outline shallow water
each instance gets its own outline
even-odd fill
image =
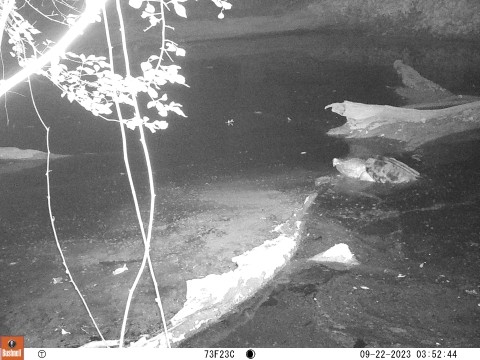
[[[468,161],[422,169],[423,179],[414,184],[400,188],[381,184],[369,184],[359,187],[348,181],[320,187],[318,196],[307,217],[302,242],[292,262],[266,287],[250,300],[240,305],[229,315],[224,316],[217,324],[185,341],[181,346],[225,348],[240,347],[479,347],[480,314],[478,307],[480,285],[478,276],[480,265],[479,163],[474,159]],[[347,268],[338,265],[318,264],[307,259],[339,243],[346,243],[359,261],[359,266]],[[478,150],[480,146],[478,142],[470,145]]]

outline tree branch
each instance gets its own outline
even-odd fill
[[[45,66],[52,61],[56,61],[61,55],[65,53],[66,49],[73,41],[77,37],[82,34],[85,28],[91,23],[95,22],[98,15],[103,6],[109,0],[88,0],[85,12],[80,17],[80,18],[57,44],[41,57],[35,60],[29,61],[23,69],[8,79],[0,83],[0,96],[2,96],[16,85]]]

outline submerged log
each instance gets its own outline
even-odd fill
[[[398,61],[394,63],[398,72],[402,74],[403,82],[414,92],[409,94],[428,94],[429,104],[418,104],[409,107],[430,108],[437,108],[425,110],[411,108],[382,105],[371,105],[346,101],[327,105],[325,109],[331,108],[335,112],[347,118],[347,122],[343,125],[327,132],[327,135],[345,137],[351,139],[378,138],[389,139],[401,142],[403,151],[411,151],[428,142],[453,134],[480,128],[480,98],[472,97],[453,96],[446,90],[428,80],[421,77],[416,71]],[[439,108],[459,103],[460,105],[444,108]],[[464,101],[470,101],[464,105]]]
[[[404,87],[399,87],[395,89],[396,93],[406,100],[409,105],[403,106],[407,108],[426,109],[440,108],[458,105],[471,102],[480,101],[480,97],[460,95],[455,95],[437,84],[429,80],[422,77],[416,70],[399,60],[396,60],[393,65],[395,69],[400,76]]]
[[[404,87],[396,88],[395,92],[404,98],[410,103],[423,103],[437,101],[454,96],[453,94],[439,85],[423,77],[413,68],[405,64],[400,60],[396,60],[393,65],[396,71],[400,76]]]

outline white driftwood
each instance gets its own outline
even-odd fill
[[[347,121],[344,125],[330,130],[327,134],[333,136],[340,136],[350,138],[359,138],[382,137],[406,142],[406,150],[412,150],[426,142],[451,134],[480,128],[480,101],[443,109],[431,110],[422,110],[401,108],[389,106],[361,104],[345,101],[346,102],[330,104],[326,107],[337,113],[346,117]]]
[[[334,103],[324,107],[347,118],[347,122],[343,125],[327,132],[328,135],[359,139],[376,137],[395,140],[402,143],[403,150],[413,150],[425,143],[439,138],[480,128],[480,98],[460,95],[456,96],[433,82],[422,77],[417,71],[398,60],[393,65],[402,78],[405,87],[397,90],[397,92],[411,101],[423,100],[427,103],[419,103],[405,107],[398,107],[383,105],[372,105],[345,101],[341,103]]]

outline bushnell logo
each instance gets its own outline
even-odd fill
[[[1,349],[0,356],[0,360],[24,360],[24,336],[0,336]]]

